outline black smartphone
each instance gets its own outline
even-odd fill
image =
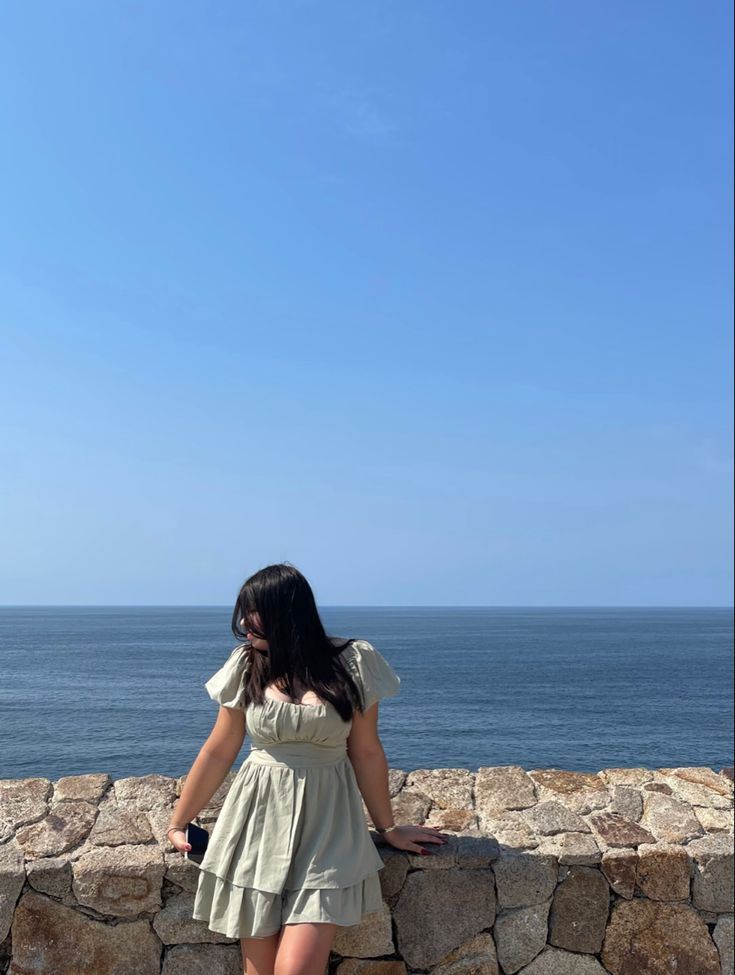
[[[184,851],[184,857],[198,864],[201,863],[209,841],[209,832],[205,829],[193,823],[189,823],[186,828],[186,842],[191,845],[191,851]]]

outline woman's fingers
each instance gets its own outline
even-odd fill
[[[395,839],[392,845],[407,852],[423,855],[431,855],[433,851],[424,848],[419,844],[426,843],[442,846],[448,844],[448,837],[437,828],[417,826],[402,826],[397,828],[394,835]]]
[[[421,838],[414,833],[412,836],[409,831],[411,827],[402,827],[403,833],[399,836],[391,836],[388,841],[392,845],[397,849],[410,853],[419,854],[425,854],[430,852],[422,848],[416,841]]]
[[[448,838],[439,830],[428,827],[422,827],[420,831],[422,832],[421,840],[424,842],[443,844],[448,842]]]

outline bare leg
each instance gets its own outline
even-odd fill
[[[278,948],[274,975],[325,975],[331,950],[336,936],[338,925],[331,923],[311,922],[284,924]]]
[[[243,972],[247,975],[274,975],[275,964],[279,940],[284,931],[282,927],[280,932],[264,938],[240,938],[243,962]]]

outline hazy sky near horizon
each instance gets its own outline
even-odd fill
[[[475,0],[107,3],[5,4],[0,42],[0,140],[4,193],[0,259],[0,405],[2,429],[0,604],[230,604],[245,577],[269,562],[290,561],[306,574],[323,605],[720,605],[732,603],[732,191],[732,19],[729,2],[487,3]]]

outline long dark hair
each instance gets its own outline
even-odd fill
[[[239,591],[232,616],[232,632],[239,641],[248,642],[243,625],[255,613],[259,614],[262,625],[262,633],[250,625],[249,629],[255,636],[268,642],[269,649],[262,652],[250,646],[246,651],[250,657],[249,675],[245,682],[245,707],[250,703],[262,704],[265,698],[264,690],[273,680],[283,684],[288,697],[294,698],[293,680],[314,691],[321,700],[331,702],[345,722],[352,718],[355,706],[363,710],[363,702],[360,691],[348,668],[339,655],[353,642],[353,638],[332,637],[327,634],[320,618],[312,589],[305,577],[289,561],[264,567],[247,579]]]

